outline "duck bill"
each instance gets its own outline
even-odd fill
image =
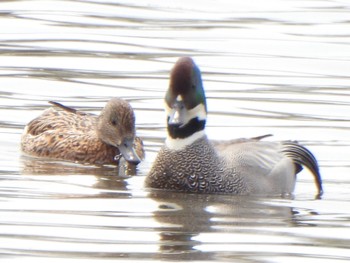
[[[140,157],[137,154],[133,146],[133,139],[125,139],[119,146],[118,144],[118,148],[121,154],[127,162],[131,163],[136,165],[140,163],[141,161]]]
[[[184,125],[186,121],[186,113],[185,108],[183,102],[181,102],[177,101],[170,110],[168,114],[169,119],[168,120],[168,124],[171,125],[175,125],[180,126],[180,127]]]

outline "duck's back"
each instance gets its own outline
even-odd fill
[[[280,142],[262,141],[243,139],[242,141],[238,140],[224,143],[215,143],[215,147],[219,156],[220,156],[224,159],[227,166],[235,168],[236,175],[242,178],[244,181],[248,192],[256,194],[281,194],[293,192],[297,173],[296,166],[292,159],[287,156],[283,153],[283,146]]]
[[[77,133],[84,133],[91,130],[92,128],[96,126],[97,116],[80,113],[73,113],[66,111],[58,111],[53,108],[48,108],[50,109],[45,110],[41,115],[31,121],[27,124],[25,133],[35,136],[45,132],[49,130],[53,130],[73,131]]]

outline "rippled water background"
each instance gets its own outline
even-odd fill
[[[0,257],[10,262],[24,262],[33,258],[36,262],[95,261],[100,260],[131,261],[191,260],[241,262],[348,262],[350,258],[350,151],[349,146],[350,122],[350,1],[291,1],[283,0],[249,1],[210,0],[196,1],[119,1],[115,0],[67,1],[0,1],[0,4],[0,241]],[[214,139],[228,139],[273,133],[276,140],[291,139],[300,141],[314,152],[320,163],[325,192],[321,200],[314,199],[316,189],[310,174],[305,170],[299,175],[294,198],[268,198],[183,194],[156,192],[143,188],[143,180],[165,136],[165,121],[162,98],[167,87],[169,71],[179,56],[193,56],[202,70],[209,106],[208,135]],[[47,100],[53,100],[97,114],[108,99],[115,96],[127,99],[135,107],[138,133],[145,141],[147,157],[134,177],[118,177],[113,167],[97,167],[24,157],[19,150],[20,135],[25,124],[48,107]]]

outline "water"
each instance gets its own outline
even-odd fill
[[[350,3],[346,1],[290,1],[284,0],[252,1],[97,1],[28,1],[1,1],[0,6],[0,103],[0,256],[8,262],[22,262],[32,259],[38,262],[93,261],[181,261],[185,260],[243,262],[347,262],[350,258],[350,177],[349,137],[350,53]],[[271,198],[183,194],[152,191],[143,187],[144,178],[165,136],[165,121],[162,98],[167,87],[169,71],[179,56],[192,56],[202,70],[208,100],[209,116],[207,134],[214,139],[228,139],[273,133],[275,140],[296,139],[312,150],[319,161],[324,182],[325,194],[321,200],[315,199],[316,190],[309,172],[303,171],[298,178],[295,196],[288,198]],[[97,114],[108,99],[115,96],[127,99],[135,109],[138,134],[144,139],[147,152],[146,159],[138,169],[138,175],[133,177],[118,177],[114,167],[95,167],[22,156],[18,146],[24,125],[48,107],[47,100],[53,100]]]

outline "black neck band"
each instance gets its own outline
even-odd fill
[[[168,125],[167,127],[169,136],[174,139],[182,139],[186,138],[199,131],[204,130],[206,121],[204,120],[199,120],[197,117],[192,119],[185,125],[180,127],[180,125]],[[167,122],[168,123],[169,121],[169,116]]]

